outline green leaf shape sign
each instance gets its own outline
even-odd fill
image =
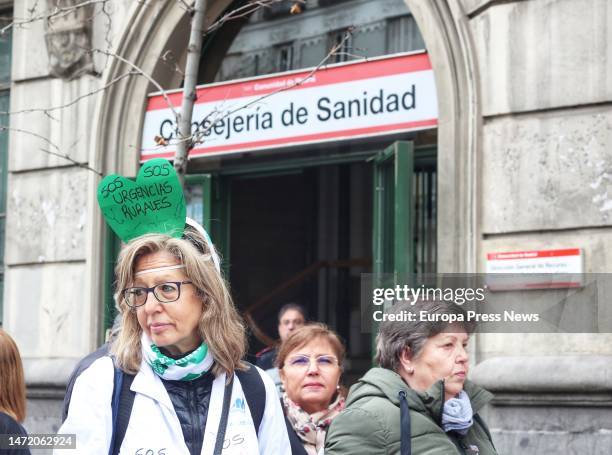
[[[147,233],[163,233],[180,239],[184,231],[186,216],[186,209],[183,191],[174,167],[168,160],[157,158],[144,163],[139,172],[135,181],[116,174],[112,174],[105,177],[98,186],[97,197],[99,205],[108,224],[124,243]]]

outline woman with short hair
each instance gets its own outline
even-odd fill
[[[327,429],[332,421],[344,407],[345,395],[340,383],[345,352],[345,347],[337,335],[321,323],[310,323],[292,332],[280,346],[277,361],[281,380],[285,391],[282,397],[293,455],[315,455],[322,453]]]
[[[381,367],[371,369],[350,390],[345,411],[335,419],[328,432],[324,455],[383,454],[419,455],[423,454],[450,455],[467,454],[492,455],[496,453],[488,428],[478,413],[491,400],[492,395],[466,379],[469,368],[467,349],[468,338],[472,330],[470,324],[459,322],[433,322],[423,321],[418,318],[422,311],[439,315],[465,315],[456,304],[437,301],[420,301],[415,304],[408,302],[396,303],[390,311],[398,315],[410,312],[417,315],[413,321],[390,321],[386,318],[380,325],[377,341],[377,361]]]
[[[166,234],[146,234],[129,241],[120,252],[116,268],[119,310],[122,314],[122,329],[111,345],[112,358],[107,356],[98,359],[76,379],[67,418],[59,433],[76,433],[79,452],[104,455],[111,453],[197,454],[286,455],[290,449],[281,407],[272,381],[264,374],[241,360],[245,353],[245,330],[220,271],[214,249],[201,226],[190,220],[182,237],[176,238]],[[117,373],[125,380],[133,379],[127,394],[132,393],[129,425],[125,424],[122,431],[117,430],[116,421],[126,409],[116,405],[115,396],[124,401],[124,389],[118,390]]]
[[[24,420],[26,416],[26,390],[22,362],[17,345],[7,332],[0,328],[0,435],[12,435],[27,436],[26,431],[21,424]],[[15,449],[0,448],[0,453],[8,455],[17,454],[30,454],[29,449],[13,448]],[[9,441],[4,440],[5,443]]]

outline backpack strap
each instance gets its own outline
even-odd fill
[[[114,455],[118,454],[126,433],[135,397],[135,393],[129,389],[134,379],[135,375],[126,374],[119,368],[115,364],[113,358],[114,372],[114,379],[112,403],[111,402],[112,412],[112,432],[111,441],[109,449],[109,455]]]
[[[234,376],[233,374],[230,379],[226,384],[224,389],[224,393],[222,409],[216,440],[214,448],[213,455],[221,455],[223,448],[224,440],[227,426],[233,386]]]
[[[256,433],[258,435],[260,426],[263,418],[266,402],[266,391],[264,383],[256,367],[248,362],[246,362],[250,369],[244,371],[236,370],[236,376],[238,377],[251,413],[252,418]]]
[[[400,410],[400,433],[401,437],[400,442],[400,451],[401,455],[411,455],[411,431],[410,410],[406,396],[406,392],[403,390],[399,392]]]
[[[111,404],[112,414],[112,429],[111,440],[108,455],[113,455],[116,435],[116,427],[117,417],[119,410],[120,396],[122,385],[123,379],[123,375],[121,370],[114,366],[114,358],[113,361],[114,370],[113,387],[113,392]]]

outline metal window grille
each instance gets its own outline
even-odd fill
[[[353,40],[352,35],[347,35],[347,30],[342,30],[338,31],[335,31],[330,34],[330,49],[337,47],[336,52],[332,56],[330,60],[335,63],[338,63],[348,61],[352,59]]]
[[[403,16],[395,17],[387,20],[386,35],[386,48],[388,54],[425,49],[425,44],[419,29],[412,15],[405,15]]]
[[[294,52],[293,48],[293,44],[286,44],[278,47],[278,60],[277,64],[278,68],[278,71],[287,71],[293,69]]]
[[[436,245],[437,215],[436,211],[437,203],[437,177],[435,165],[421,167],[417,165],[414,172],[414,184],[415,212],[414,235],[415,273],[419,276],[425,274],[432,274],[436,272]]]

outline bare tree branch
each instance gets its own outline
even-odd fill
[[[66,153],[62,153],[59,146],[58,146],[46,137],[34,132],[18,128],[8,127],[4,126],[0,126],[0,131],[10,131],[18,133],[25,134],[35,137],[42,140],[47,143],[51,147],[57,151],[53,151],[48,149],[40,148],[39,150],[50,155],[58,157],[63,159],[73,164],[78,167],[91,171],[100,176],[102,176],[102,173],[90,167],[85,164],[79,162],[72,158]]]
[[[320,62],[317,66],[313,68],[304,76],[290,85],[278,89],[228,111],[223,111],[218,109],[207,114],[202,123],[206,120],[212,118],[212,120],[206,128],[200,129],[194,134],[186,137],[179,137],[173,140],[167,141],[160,139],[155,141],[162,146],[169,146],[178,145],[185,143],[193,145],[200,144],[204,142],[202,138],[221,121],[235,113],[261,102],[266,99],[274,95],[302,85],[306,82],[318,71],[329,62],[332,57],[340,55],[339,51],[351,37],[356,27],[351,26],[347,30],[340,41],[332,47],[328,53]],[[144,149],[147,150],[155,150],[153,149]]]
[[[92,96],[109,88],[113,85],[127,77],[135,75],[142,75],[138,72],[134,70],[123,74],[113,79],[108,83],[101,87],[79,96],[64,104],[47,108],[36,108],[7,112],[0,111],[0,115],[14,115],[41,112],[48,116],[50,111],[51,112],[69,107],[88,97]],[[49,118],[56,120],[53,116]]]
[[[184,186],[184,176],[186,172],[189,151],[193,148],[194,143],[191,131],[191,125],[194,105],[197,98],[197,80],[201,54],[201,50],[204,33],[204,27],[206,0],[195,0],[186,63],[181,111],[177,121],[179,140],[174,158],[174,165],[182,185]],[[226,14],[207,29],[206,33],[212,32],[226,22],[250,15],[257,9],[282,0],[259,0],[253,1]],[[293,5],[303,1],[299,0]]]
[[[131,69],[126,73],[116,77],[104,85],[61,105],[44,108],[37,108],[11,112],[0,112],[11,115],[39,112],[55,120],[51,112],[69,107],[90,96],[94,96],[126,78],[136,75],[140,75],[150,82],[160,93],[175,118],[179,133],[177,139],[171,142],[178,146],[174,164],[182,180],[186,170],[188,151],[197,143],[202,143],[206,133],[223,120],[241,110],[246,109],[276,94],[302,85],[332,57],[341,53],[349,55],[344,47],[352,32],[352,28],[348,30],[344,37],[333,47],[321,62],[300,80],[225,112],[217,110],[206,116],[214,118],[205,129],[200,129],[192,133],[191,124],[194,104],[197,96],[196,87],[203,36],[218,29],[228,21],[246,18],[259,9],[269,7],[284,0],[253,0],[240,7],[228,12],[204,30],[204,18],[205,0],[197,0],[193,8],[188,4],[188,0],[175,0],[179,7],[193,14],[192,25],[185,72],[181,72],[173,55],[168,50],[161,58],[167,64],[174,64],[174,70],[180,72],[185,78],[181,111],[177,111],[166,91],[154,78],[133,62],[111,51],[110,31],[111,17],[107,8],[111,0],[85,0],[72,6],[62,6],[58,3],[52,10],[37,15],[38,1],[28,10],[29,18],[18,19],[0,29],[0,33],[4,33],[8,29],[41,20],[50,20],[67,16],[79,8],[85,8],[94,5],[101,5],[92,16],[104,15],[107,19],[105,42],[107,49],[91,48],[84,51],[94,54],[99,54],[119,60]],[[23,130],[13,129],[13,131],[33,135],[47,142],[53,150],[41,150],[99,174],[96,170],[77,162],[66,153],[61,152],[57,146],[41,135]],[[306,0],[294,0],[291,10],[292,14],[300,13]],[[148,0],[138,0],[146,4]]]
[[[175,118],[178,119],[179,115],[171,101],[166,91],[153,77],[148,74],[134,63],[122,57],[117,54],[107,50],[93,48],[87,51],[94,53],[98,53],[117,59],[122,62],[126,64],[135,70],[157,88],[157,90],[161,93],[169,108],[172,112]]]
[[[30,8],[28,8],[28,13],[31,15],[33,15],[38,7],[39,0],[36,0]]]
[[[175,55],[171,50],[167,50],[161,57],[162,62],[172,69],[172,71],[179,73],[184,79],[185,73],[180,67],[177,60]]]
[[[11,131],[26,134],[40,139],[44,141],[49,145],[55,149],[59,151],[60,149],[59,147],[46,137],[34,132],[17,128],[5,126],[0,126],[0,131]]]
[[[178,5],[185,11],[192,15],[193,12],[193,7],[190,5],[184,0],[176,0]]]
[[[11,28],[18,27],[41,20],[45,20],[47,21],[53,18],[66,16],[73,13],[77,9],[86,7],[97,4],[104,4],[112,0],[86,0],[86,1],[73,5],[65,7],[56,6],[52,11],[37,15],[33,15],[37,7],[37,3],[28,11],[32,16],[28,18],[13,18],[13,21],[0,29],[0,35],[4,33]]]
[[[337,55],[338,50],[342,48],[346,41],[349,40],[355,29],[354,27],[350,27],[345,33],[342,39],[335,45],[331,48],[329,52],[324,58],[316,67],[312,68],[310,72],[298,80],[286,86],[271,92],[224,113],[213,121],[204,129],[200,130],[191,138],[186,138],[195,144],[198,143],[203,143],[202,137],[218,123],[233,114],[249,107],[271,97],[276,94],[289,90],[302,85],[307,81],[328,62],[330,58]],[[214,112],[208,115],[212,116]]]
[[[73,164],[77,167],[85,169],[92,172],[101,177],[103,177],[103,174],[95,169],[83,163],[77,161],[72,158],[67,154],[60,153],[51,151],[46,149],[40,148],[39,150],[50,155],[58,157],[66,160]]]
[[[257,10],[263,8],[268,8],[273,4],[282,2],[288,0],[252,0],[244,5],[228,12],[212,24],[206,29],[205,35],[213,32],[229,21],[248,17]],[[293,6],[299,5],[297,6],[305,5],[306,0],[293,0]],[[301,9],[295,12],[297,13],[301,12]]]

